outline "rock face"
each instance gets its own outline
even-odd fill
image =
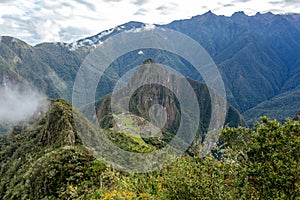
[[[181,116],[182,112],[178,98],[185,98],[189,101],[188,97],[183,97],[184,91],[189,89],[182,83],[185,81],[190,85],[196,96],[200,110],[199,133],[205,133],[208,128],[211,116],[211,112],[212,108],[210,95],[208,87],[206,85],[190,79],[174,78],[175,75],[164,70],[157,69],[153,71],[153,66],[149,65],[149,66],[138,68],[130,80],[127,87],[113,95],[117,102],[111,102],[111,94],[105,97],[96,103],[97,117],[100,123],[103,128],[110,128],[115,127],[116,124],[113,119],[112,115],[111,104],[121,109],[123,105],[116,106],[116,104],[129,104],[129,112],[153,122],[151,119],[151,114],[150,110],[156,107],[154,111],[152,110],[157,116],[155,117],[162,116],[164,112],[166,117],[162,117],[160,121],[166,120],[162,128],[168,132],[175,133],[180,125]],[[229,105],[227,107],[227,114],[225,124],[232,126],[244,125],[244,121],[242,117],[236,109]],[[128,100],[128,94],[132,94]],[[161,109],[156,106],[161,105]],[[170,84],[173,80],[175,82]],[[141,85],[141,87],[136,87]]]

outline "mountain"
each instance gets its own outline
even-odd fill
[[[55,101],[51,101],[51,105],[48,111],[44,113],[28,124],[20,125],[14,127],[10,134],[2,136],[0,144],[1,149],[0,160],[1,158],[0,171],[1,176],[0,189],[0,199],[41,199],[47,196],[53,196],[58,198],[57,193],[60,187],[66,187],[67,181],[63,176],[74,172],[79,174],[84,166],[83,161],[91,161],[93,158],[82,145],[82,143],[73,127],[74,123],[72,120],[72,111],[68,105],[64,100],[59,100]],[[66,164],[64,160],[69,160]],[[73,170],[77,168],[77,172]],[[70,156],[73,156],[72,161]]]
[[[298,58],[300,48],[299,43],[299,27],[292,19],[288,20],[288,16],[282,15],[274,15],[270,13],[262,14],[259,13],[254,16],[246,16],[244,13],[240,12],[229,17],[219,16],[209,13],[186,20],[175,21],[170,24],[166,25],[166,27],[180,31],[188,35],[200,43],[210,54],[218,66],[223,75],[224,81],[229,92],[229,101],[243,113],[263,102],[271,99],[285,92],[288,92],[294,89],[299,85],[299,81],[294,79],[295,72],[299,70]],[[280,119],[291,115],[290,111],[288,114],[283,114]],[[273,113],[266,113],[271,117]]]
[[[201,44],[208,52],[216,63],[220,70],[227,90],[227,95],[229,102],[245,115],[246,120],[251,123],[259,118],[259,114],[264,114],[273,118],[276,117],[281,120],[293,115],[293,107],[299,107],[299,101],[288,101],[283,99],[298,99],[297,95],[300,83],[298,77],[300,67],[298,56],[300,52],[300,39],[299,14],[287,15],[275,15],[271,13],[262,14],[258,13],[253,16],[248,16],[241,12],[237,12],[230,17],[218,16],[209,11],[203,15],[196,16],[189,19],[175,21],[169,24],[163,25],[155,25],[158,27],[172,29],[186,34]],[[144,27],[147,25],[134,22],[123,25],[129,28],[131,23],[139,25],[134,28]],[[261,105],[268,104],[271,102],[278,102],[269,108],[262,109]],[[278,104],[285,105],[286,111],[276,110]],[[186,76],[192,76],[194,73],[187,73]],[[193,79],[202,80],[198,77],[193,77]],[[98,38],[102,33],[93,37]],[[258,114],[247,114],[252,112]]]
[[[72,48],[76,48],[86,46],[96,46],[100,44],[104,41],[110,37],[122,32],[140,28],[146,27],[146,24],[139,22],[138,22],[133,21],[129,22],[111,29],[103,31],[96,35],[82,39],[79,40],[74,43],[67,45]]]
[[[172,29],[186,34],[203,46],[214,60],[220,71],[225,84],[228,101],[242,113],[248,123],[252,123],[262,114],[281,120],[294,115],[293,111],[295,107],[299,107],[298,94],[300,87],[299,75],[300,71],[300,61],[298,57],[300,53],[300,41],[299,14],[277,15],[270,13],[263,14],[259,13],[253,16],[248,16],[242,12],[238,12],[229,17],[216,15],[210,11],[202,15],[195,16],[190,19],[178,20],[165,25],[150,25],[139,22],[129,22],[93,36],[81,39],[72,44],[54,43],[43,43],[33,47],[17,39],[2,36],[0,49],[1,53],[1,83],[12,82],[13,84],[27,82],[31,87],[35,87],[50,97],[63,97],[71,100],[72,87],[78,70],[86,56],[105,40],[121,32],[153,28],[158,27]],[[138,51],[131,52],[120,57],[110,65],[110,73],[102,79],[96,93],[96,99],[100,98],[112,92],[114,85],[128,70],[142,62],[145,58],[150,57],[155,59],[157,63],[167,65],[174,68],[187,77],[202,82],[204,81],[187,61],[169,52],[144,48],[142,56]],[[287,109],[283,112],[275,106],[282,105]],[[266,108],[266,104],[271,105]],[[288,99],[296,99],[292,101]]]
[[[1,78],[0,83],[2,85],[15,85],[25,87],[33,88],[46,95],[53,98],[64,97],[70,100],[71,94],[70,88],[72,88],[76,74],[86,54],[85,48],[75,51],[70,51],[68,48],[61,44],[48,43],[40,44],[34,47],[31,46],[15,38],[2,36],[0,40],[0,64],[1,68],[0,73]]]
[[[129,112],[148,120],[155,124],[165,121],[162,127],[165,131],[172,133],[176,133],[180,125],[182,119],[181,118],[189,115],[183,115],[184,109],[179,101],[182,97],[187,99],[187,101],[191,101],[191,99],[183,93],[178,93],[175,95],[174,91],[187,91],[189,90],[184,83],[185,80],[190,84],[197,99],[197,103],[200,110],[199,115],[198,134],[203,134],[207,132],[212,114],[211,96],[215,96],[214,92],[205,85],[191,79],[183,80],[183,78],[176,78],[176,82],[172,84],[167,84],[173,80],[174,80],[174,74],[167,72],[156,63],[152,63],[136,69],[126,88],[124,88],[120,91],[116,91],[114,95],[118,99],[116,103],[111,101],[112,95],[108,95],[96,102],[92,109],[95,107],[98,119],[102,128],[116,128],[116,122],[112,119],[113,114],[111,106],[112,104],[119,109],[123,106],[121,102],[126,102],[127,95],[123,95],[124,91],[127,91],[132,94],[129,101]],[[227,113],[224,123],[229,126],[234,127],[245,124],[244,120],[237,110],[230,105],[226,105]],[[161,75],[164,78],[159,82],[162,84],[145,84],[145,79],[147,83],[156,78]],[[152,107],[156,105],[160,105],[163,106],[166,112],[165,117],[160,109]],[[149,113],[152,108],[155,116],[159,122],[151,121],[154,120]],[[135,85],[144,85],[135,90],[131,91]],[[86,107],[82,112],[87,113],[92,112]],[[95,117],[93,115],[87,114],[91,120]],[[217,112],[216,116],[221,116],[221,114]],[[168,88],[163,86],[162,85],[168,85]],[[121,103],[120,106],[117,102]],[[191,119],[192,121],[197,119]]]
[[[174,94],[175,88],[168,89],[157,84],[149,84],[134,90],[129,100],[129,109],[133,114],[129,115],[116,113],[112,114],[110,106],[111,93],[117,80],[133,67],[142,63],[145,58],[153,58],[157,63],[171,66],[186,76],[179,81],[188,81],[196,95],[200,109],[200,134],[206,131],[211,114],[211,101],[209,93],[218,98],[218,94],[204,84],[187,61],[169,52],[143,49],[143,57],[138,50],[122,56],[112,63],[107,73],[99,83],[96,93],[96,116],[90,120],[98,120],[105,129],[101,129],[90,121],[79,111],[64,99],[49,99],[49,109],[36,112],[31,118],[16,125],[5,135],[0,135],[0,199],[110,199],[114,198],[127,199],[190,199],[218,198],[223,199],[264,199],[275,198],[294,199],[299,197],[299,158],[298,154],[299,146],[299,122],[289,121],[283,124],[263,117],[261,123],[253,129],[241,127],[224,129],[220,141],[222,147],[216,147],[212,154],[208,153],[204,159],[196,154],[201,150],[197,142],[183,155],[161,170],[143,174],[136,174],[121,172],[114,169],[122,169],[123,164],[134,163],[134,158],[120,155],[105,143],[105,138],[110,140],[115,146],[124,150],[142,155],[146,166],[161,166],[162,163],[153,163],[146,159],[149,152],[162,149],[172,139],[179,125],[180,116],[185,116],[185,110],[180,110],[179,100]],[[281,120],[288,116],[294,116],[294,112],[299,109],[299,53],[300,15],[274,15],[270,13],[247,16],[241,11],[230,17],[218,16],[210,12],[203,15],[186,20],[175,21],[169,24],[156,26],[181,31],[200,42],[214,59],[222,74],[225,84],[229,102],[239,110],[226,103],[227,113],[225,124],[232,126],[244,125],[244,121],[238,110],[246,116],[246,121],[252,123],[261,114],[277,117]],[[73,84],[77,72],[86,56],[105,40],[113,35],[124,31],[148,28],[149,25],[137,22],[131,22],[71,44],[57,43],[47,43],[31,46],[15,38],[1,36],[0,49],[0,83],[2,87],[10,86],[25,91],[29,88],[34,88],[50,97],[63,97],[71,101]],[[129,81],[129,86],[141,83],[142,77]],[[163,105],[168,111],[166,116],[158,104]],[[112,117],[120,122],[118,128],[112,120]],[[151,113],[162,117],[157,122]],[[161,125],[164,130],[153,135]],[[115,160],[108,166],[107,157]],[[180,92],[188,89],[180,85]],[[197,122],[194,117],[185,120]],[[117,110],[123,111],[124,107],[120,106]],[[161,80],[166,84],[169,78]],[[116,92],[122,94],[126,89]],[[158,70],[164,77],[169,77]],[[125,97],[120,101],[128,101]],[[158,127],[153,127],[149,121]],[[136,71],[137,76],[142,72]]]
[[[291,90],[293,91],[286,92],[275,97],[271,99],[261,103],[255,107],[251,109],[250,109],[243,113],[243,116],[248,119],[248,123],[252,124],[255,123],[260,116],[269,116],[273,118],[273,119],[277,119],[281,120],[287,117],[293,118],[296,110],[299,108],[300,96],[300,91],[298,90]]]
[[[147,142],[140,138],[129,133],[114,131],[105,131],[101,130],[84,118],[80,112],[75,110],[66,100],[60,99],[55,100],[50,100],[50,106],[48,110],[42,113],[38,114],[26,123],[22,123],[14,127],[8,134],[0,136],[0,173],[1,177],[0,186],[0,199],[66,199],[70,198],[70,190],[70,186],[75,185],[83,188],[91,184],[95,187],[100,187],[101,183],[109,185],[109,180],[104,180],[98,181],[100,176],[107,168],[104,163],[96,159],[95,151],[96,147],[90,144],[92,143],[97,145],[101,138],[100,136],[102,132],[114,143],[125,150],[133,152],[151,152],[166,145],[164,141],[155,139],[148,139]],[[104,156],[106,150],[111,156],[111,149],[104,150],[101,142],[103,152],[101,152]],[[127,158],[118,158],[125,162]],[[83,193],[85,189],[80,192]]]

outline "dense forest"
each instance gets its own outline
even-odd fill
[[[146,173],[130,173],[118,170],[112,165],[106,165],[104,160],[95,159],[91,151],[84,147],[82,141],[79,136],[80,132],[74,128],[75,124],[71,105],[64,100],[51,100],[51,108],[29,124],[14,127],[10,134],[2,136],[0,142],[1,149],[0,154],[1,165],[0,172],[1,176],[0,191],[0,199],[300,199],[300,159],[299,155],[300,147],[300,121],[288,119],[283,123],[263,117],[253,128],[237,127],[238,128],[224,127],[217,146],[211,151],[204,155],[201,154],[201,144],[194,143],[186,152],[161,169]],[[168,136],[161,138],[142,138],[132,134],[106,129],[105,133],[116,145],[128,151],[144,153],[154,151],[166,145]],[[84,131],[91,133],[99,130],[79,113],[76,111],[78,122]]]

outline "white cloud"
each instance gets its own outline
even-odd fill
[[[41,39],[48,41],[59,41],[60,39],[59,32],[61,28],[60,25],[48,19],[45,21],[40,21],[35,24],[35,31]]]
[[[246,14],[252,15],[258,12],[276,11],[278,13],[300,12],[300,1],[296,0],[220,0],[213,0],[209,1],[205,0],[167,0],[163,1],[145,0],[69,0],[71,1],[59,0],[54,1],[50,0],[33,0],[3,1],[0,1],[0,35],[9,35],[20,38],[31,44],[36,44],[42,42],[71,42],[83,37],[99,33],[99,32],[116,26],[129,21],[139,21],[147,23],[156,23],[161,24],[168,23],[174,20],[190,18],[191,16],[202,14],[210,10],[217,14],[230,15],[236,11],[245,11]],[[70,29],[72,33],[69,33]]]
[[[45,111],[48,109],[48,105],[49,105],[47,101],[45,101],[45,97],[37,92],[32,90],[27,90],[23,92],[22,93],[18,91],[18,88],[2,87],[0,89],[0,123],[12,123],[14,124],[27,119],[33,116],[34,113],[38,111]]]

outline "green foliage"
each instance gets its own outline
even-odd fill
[[[93,136],[97,128],[93,126],[76,111],[74,113],[77,119],[79,130],[74,128],[75,124],[71,107],[64,99],[52,100],[50,110],[33,123],[23,127],[15,127],[10,134],[0,137],[0,199],[7,199],[159,199],[295,199],[300,199],[300,160],[299,156],[300,146],[300,122],[288,120],[283,124],[264,117],[257,123],[253,129],[240,127],[236,128],[225,128],[221,136],[219,146],[205,157],[191,156],[187,154],[181,156],[161,170],[142,174],[135,174],[120,172],[104,165],[104,160],[96,160],[89,150],[84,147],[79,137],[80,131],[89,133]],[[166,132],[162,132],[162,138],[144,138],[122,131],[105,130],[104,134],[119,147],[131,152],[149,152],[163,147],[172,139],[172,135]],[[194,150],[202,146],[193,146]]]
[[[300,162],[299,157],[300,143],[300,123],[295,121],[288,120],[283,124],[268,119],[264,117],[261,122],[256,124],[255,128],[251,129],[242,127],[236,128],[225,128],[221,137],[220,146],[216,151],[222,155],[220,161],[211,155],[204,158],[185,156],[180,157],[178,160],[161,170],[150,173],[142,174],[122,174],[114,172],[115,185],[109,189],[106,188],[98,189],[90,196],[98,195],[96,199],[129,199],[140,198],[141,195],[148,199],[300,199],[300,177],[299,166]],[[127,193],[133,195],[128,197]]]
[[[224,130],[224,134],[226,139],[226,147],[236,152],[240,163],[246,170],[246,174],[250,185],[254,190],[257,196],[264,199],[291,199],[300,198],[300,159],[299,155],[300,147],[300,123],[292,120],[287,120],[283,125],[276,121],[277,120],[272,121],[265,117],[261,117],[261,123],[256,124],[253,130],[242,128],[235,129],[229,128]]]
[[[156,149],[155,147],[151,145],[146,143],[141,137],[126,133],[127,132],[121,131],[107,131],[106,134],[110,140],[116,144],[119,147],[127,151],[134,152],[142,153],[151,152],[155,150]]]
[[[95,199],[109,199],[107,198],[116,199],[120,196],[124,199],[135,199],[133,198],[129,198],[127,194],[130,194],[137,199],[218,199],[238,199],[250,197],[251,195],[247,185],[241,185],[240,178],[244,178],[240,174],[241,166],[223,161],[218,161],[210,155],[209,157],[203,159],[193,158],[186,156],[181,157],[173,163],[160,171],[157,171],[145,174],[119,174],[114,171],[112,176],[117,181],[113,188],[107,189],[99,189],[92,193],[89,197],[98,197]]]
[[[80,184],[91,179],[96,181],[98,176],[107,167],[98,163],[93,163],[94,157],[82,145],[75,129],[73,118],[72,107],[62,98],[57,100],[51,100],[51,106],[49,111],[32,124],[24,124],[24,126],[14,127],[9,135],[0,136],[0,173],[1,177],[0,188],[0,199],[35,199],[52,198],[68,199],[64,193],[70,187],[74,185],[78,186],[78,194],[82,194],[86,190],[80,189],[86,186]],[[85,128],[90,128],[86,123]],[[92,169],[102,169],[101,171]]]

